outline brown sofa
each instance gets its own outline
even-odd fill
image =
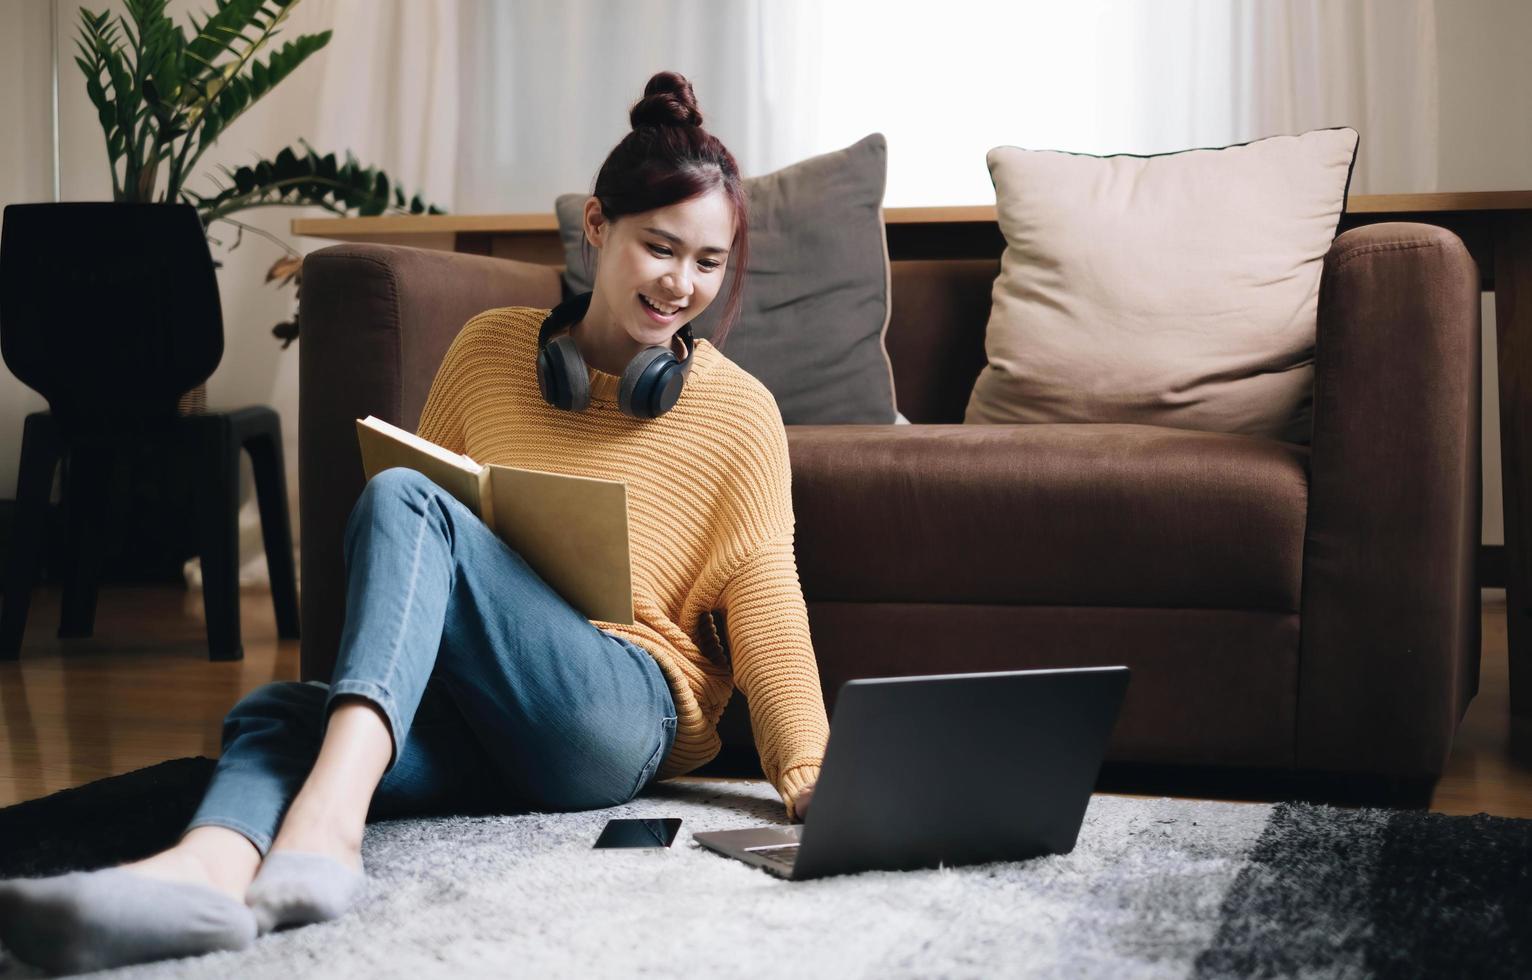
[[[893,314],[886,341],[907,426],[789,426],[798,563],[827,705],[848,677],[1126,663],[1133,675],[1107,760],[1431,780],[1442,771],[1457,724],[1478,687],[1479,608],[1475,561],[1480,525],[1479,466],[1480,342],[1477,270],[1457,237],[1434,226],[1380,223],[1341,234],[1326,259],[1319,308],[1313,445],[1306,447],[1257,438],[1124,424],[962,426],[968,392],[985,362],[983,339],[998,260],[903,261],[893,263]],[[300,421],[304,678],[330,676],[344,612],[341,530],[363,483],[352,420],[371,414],[413,429],[442,354],[464,321],[482,309],[504,305],[554,306],[561,298],[560,268],[485,257],[383,245],[339,245],[310,254],[303,274]],[[737,692],[720,726],[730,752],[750,748],[747,707]]]

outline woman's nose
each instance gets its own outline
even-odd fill
[[[666,277],[662,282],[671,292],[671,294],[681,299],[689,297],[693,291],[689,278],[682,274],[673,274]]]

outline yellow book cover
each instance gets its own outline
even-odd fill
[[[483,465],[375,417],[356,420],[365,477],[369,480],[384,469],[401,466],[419,471],[474,512],[534,569],[543,580],[588,619],[627,625],[633,624],[632,591],[626,488],[622,482],[493,464]]]

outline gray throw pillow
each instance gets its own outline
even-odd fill
[[[883,343],[890,315],[890,271],[882,209],[887,167],[887,145],[882,133],[873,133],[849,147],[801,161],[770,174],[744,180],[750,204],[750,262],[739,317],[719,350],[763,383],[775,398],[785,424],[895,423],[893,372]],[[574,294],[591,290],[593,279],[582,254],[584,194],[564,194],[554,202],[566,259],[565,283]],[[696,337],[712,339],[738,267],[731,264],[717,298],[692,325]]]

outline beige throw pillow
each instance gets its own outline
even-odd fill
[[[1146,157],[1088,155],[997,146],[986,155],[996,192],[999,227],[1006,241],[986,335],[987,365],[976,382],[964,418],[968,423],[1125,422],[1258,435],[1305,443],[1309,440],[1317,298],[1321,268],[1344,206],[1358,138],[1354,129],[1338,128],[1264,139],[1247,144]]]

